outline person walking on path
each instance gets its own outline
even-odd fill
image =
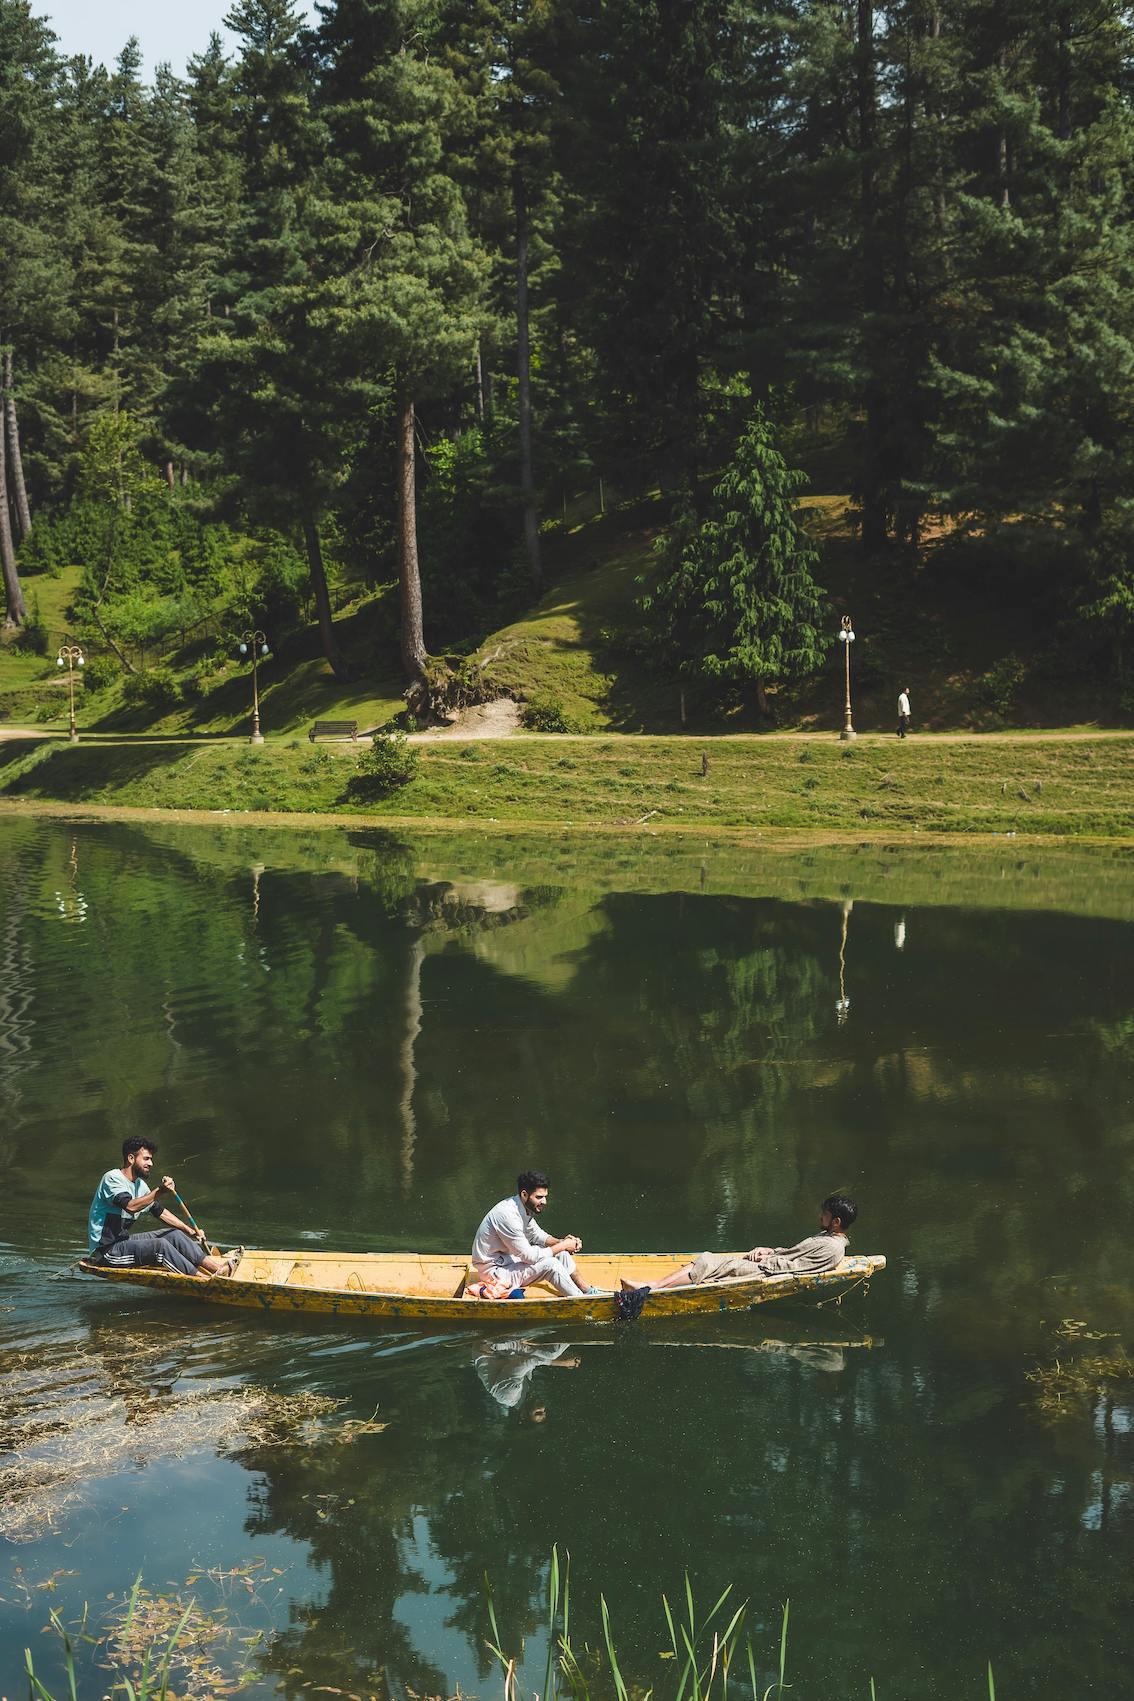
[[[901,739],[905,738],[909,729],[911,710],[909,694],[909,687],[900,689],[897,707],[898,713],[897,736]]]

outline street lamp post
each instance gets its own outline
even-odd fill
[[[74,669],[76,665],[81,669],[85,664],[85,659],[80,647],[76,645],[63,645],[58,652],[57,666],[62,668],[66,665],[68,672],[69,700],[69,732],[70,742],[78,743],[78,736],[75,713],[74,692]]]
[[[269,647],[265,634],[257,628],[243,633],[239,647],[240,656],[252,655],[253,708],[252,731],[249,742],[255,746],[264,742],[260,727],[258,687],[258,662],[269,655]]]
[[[856,737],[852,717],[850,652],[851,646],[856,639],[850,615],[844,615],[841,620],[841,625],[838,637],[844,648],[845,670],[845,687],[844,724],[840,737],[841,741],[853,741]]]

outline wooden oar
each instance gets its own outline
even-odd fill
[[[192,1213],[180,1194],[174,1189],[172,1195],[180,1209],[188,1221],[191,1229],[204,1240],[211,1256],[219,1256],[219,1248],[211,1245],[203,1234]]]

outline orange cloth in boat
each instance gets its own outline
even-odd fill
[[[506,1300],[511,1292],[511,1284],[490,1277],[466,1285],[462,1298],[470,1300]]]

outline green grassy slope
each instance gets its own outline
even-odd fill
[[[1012,607],[979,576],[965,584],[929,550],[916,573],[895,556],[868,561],[853,541],[845,496],[816,488],[803,502],[823,547],[822,574],[836,613],[848,609],[855,618],[855,719],[859,730],[891,730],[898,687],[910,685],[917,729],[1124,725],[1123,705],[1094,677],[1066,677],[1026,597]],[[656,495],[565,530],[553,527],[544,534],[547,591],[535,604],[480,640],[473,651],[494,688],[518,699],[551,698],[578,731],[675,732],[681,727],[679,681],[654,664],[637,601],[641,579],[656,571],[655,545],[665,508]],[[388,587],[362,596],[335,621],[353,672],[350,682],[335,681],[321,656],[314,628],[296,636],[261,669],[263,726],[268,735],[296,735],[318,718],[357,718],[363,731],[385,724],[404,707],[397,655],[395,591]],[[236,734],[247,730],[251,695],[247,670],[224,658],[203,687],[190,676],[198,654],[169,658],[189,688],[184,702],[165,711],[125,705],[120,685],[80,702],[79,725],[107,731]],[[0,715],[16,723],[50,716],[61,726],[66,706],[52,667],[0,643]],[[832,731],[842,723],[841,649],[832,640],[825,671],[803,690],[773,694],[778,726]],[[691,690],[687,695],[687,729],[696,733],[766,731],[749,701],[728,706]],[[62,627],[75,574],[55,580],[28,580],[51,628]],[[819,452],[814,456],[817,488],[841,473]]]
[[[279,742],[256,749],[241,744],[165,743],[0,744],[0,794],[7,797],[185,809],[337,812],[383,819],[409,818],[572,825],[786,829],[819,833],[1007,833],[1130,838],[1134,835],[1134,735],[1073,741],[1036,737],[1012,740],[864,739],[851,748],[834,741],[729,737],[713,741],[707,774],[702,772],[702,743],[689,738],[533,737],[482,743],[439,742],[421,745],[418,777],[379,802],[361,800],[351,785],[363,753],[356,747]]]

